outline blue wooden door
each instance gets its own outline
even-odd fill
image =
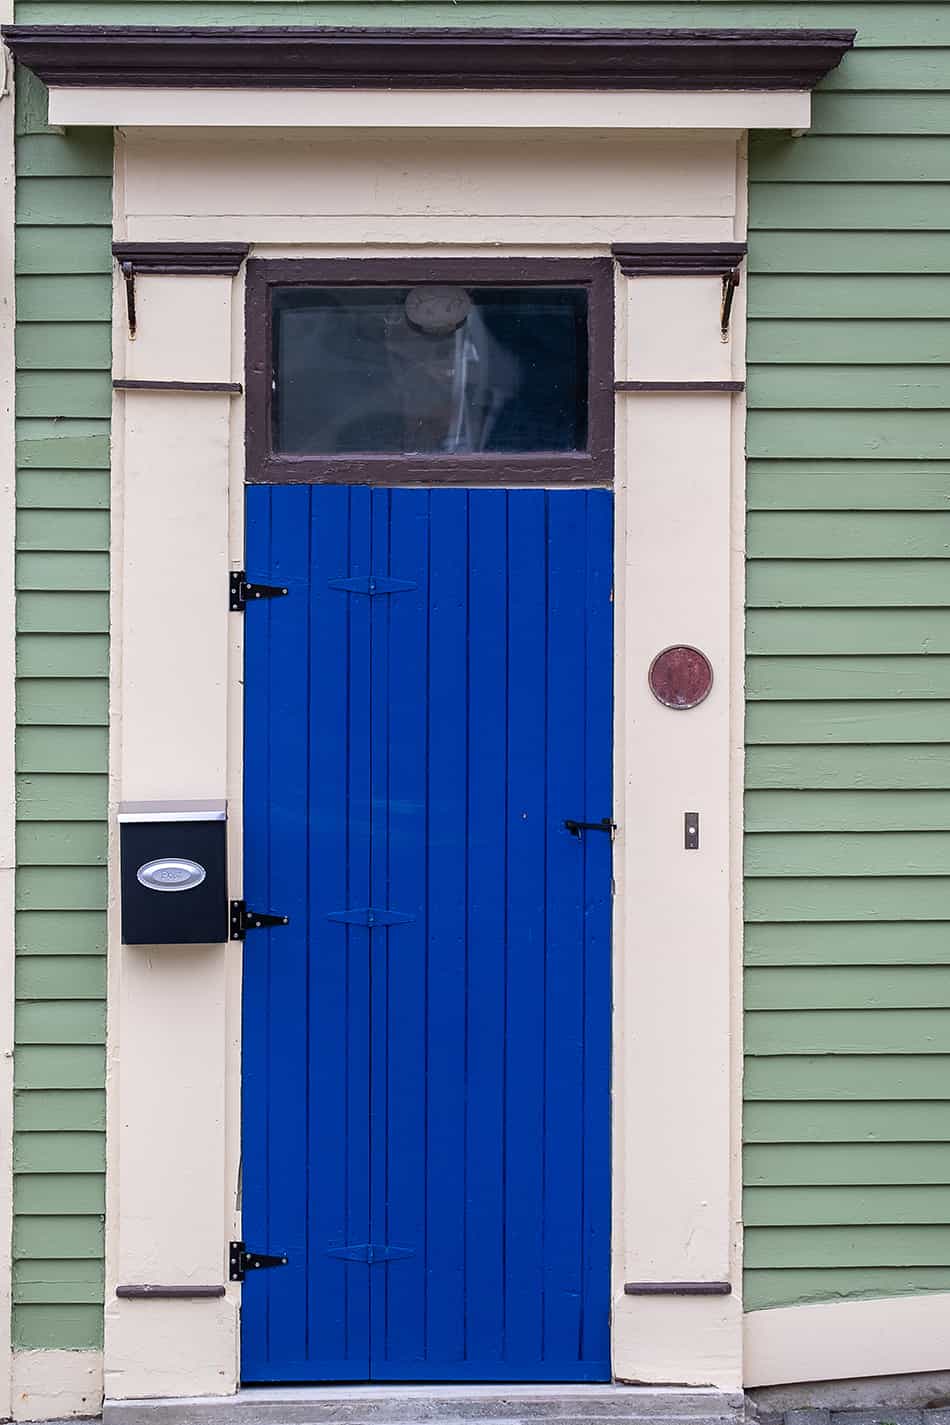
[[[609,1379],[611,838],[599,831],[573,836],[563,822],[611,816],[612,498],[608,491],[250,486],[247,507],[247,576],[289,587],[289,596],[249,606],[246,618],[245,896],[251,908],[290,915],[289,927],[249,932],[244,949],[243,1233],[251,1250],[288,1255],[288,1267],[249,1274],[243,1290],[243,1376],[246,1381],[585,1381]]]

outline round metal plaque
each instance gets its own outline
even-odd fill
[[[711,690],[713,679],[713,670],[708,658],[697,648],[686,645],[677,645],[662,650],[654,659],[650,667],[648,678],[650,688],[657,700],[666,707],[677,710],[690,709],[703,702]]]
[[[165,892],[174,892],[190,890],[201,884],[206,878],[205,868],[195,861],[183,858],[164,857],[150,861],[140,866],[135,874],[139,883],[150,890]]]

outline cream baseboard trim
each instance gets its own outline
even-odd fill
[[[804,1305],[751,1312],[744,1316],[744,1383],[746,1387],[942,1370],[950,1365],[950,1292],[926,1295]]]
[[[12,1417],[14,1421],[64,1420],[73,1417],[98,1416],[102,1405],[103,1357],[99,1351],[36,1350],[14,1352],[12,1371]]]

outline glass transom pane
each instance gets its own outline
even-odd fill
[[[290,455],[400,454],[458,456],[498,453],[577,451],[586,450],[588,418],[587,291],[581,287],[470,287],[429,284],[414,287],[278,287],[273,295],[273,441],[275,452]]]

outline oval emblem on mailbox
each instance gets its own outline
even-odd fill
[[[166,857],[153,860],[145,863],[138,868],[136,875],[138,882],[148,889],[165,892],[172,892],[189,890],[201,884],[206,878],[205,868],[195,861],[183,858],[170,858]]]

